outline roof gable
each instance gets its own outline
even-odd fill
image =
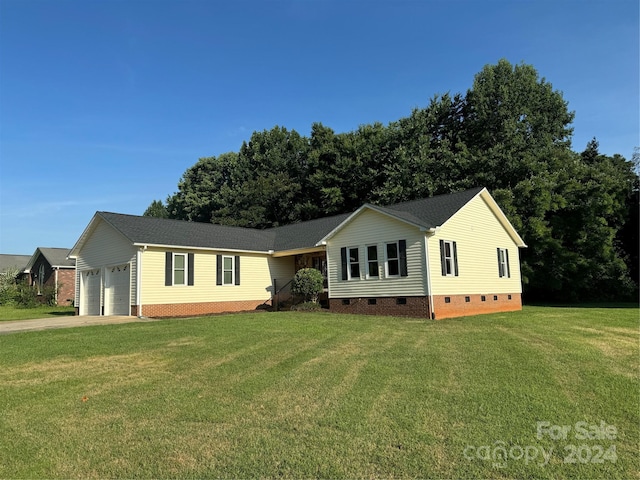
[[[37,261],[41,255],[52,268],[75,268],[75,260],[68,257],[71,251],[67,248],[60,248],[38,247],[31,257],[25,268],[26,270],[30,270]]]
[[[425,231],[435,229],[441,226],[454,215],[472,199],[482,192],[487,190],[481,187],[451,194],[441,195],[423,199],[399,203],[384,207],[368,204],[362,206],[326,235],[319,243],[324,243],[358,216],[366,209],[372,210],[391,217]]]

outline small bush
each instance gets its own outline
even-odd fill
[[[12,306],[24,308],[33,308],[41,305],[56,306],[56,296],[57,292],[54,286],[44,286],[40,295],[36,287],[29,285],[27,281],[16,282],[15,275],[9,274],[0,274],[0,305]]]
[[[29,286],[25,281],[17,285],[16,293],[14,298],[16,305],[25,308],[32,308],[37,307],[40,303],[38,299],[37,291],[35,287]]]
[[[19,273],[19,269],[12,267],[0,272],[0,305],[15,305],[16,301],[17,287],[16,278]]]
[[[303,297],[304,301],[307,302],[317,303],[318,296],[323,290],[323,276],[319,270],[312,268],[299,269],[294,278],[291,287],[292,294]]]

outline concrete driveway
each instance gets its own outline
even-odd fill
[[[18,332],[20,332],[75,327],[97,325],[105,325],[138,322],[147,322],[156,321],[156,319],[140,318],[133,316],[66,316],[57,318],[52,317],[44,319],[18,320],[16,321],[4,321],[0,322],[0,335]]]

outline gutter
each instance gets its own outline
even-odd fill
[[[138,308],[137,314],[138,318],[143,318],[142,308],[143,310],[141,291],[142,265],[142,255],[147,248],[146,244],[136,251],[136,304]]]
[[[262,254],[269,255],[273,253],[273,250],[262,251],[260,250],[249,250],[235,249],[216,247],[201,247],[189,246],[173,245],[155,244],[151,244],[133,243],[133,246],[137,247],[141,247],[145,250],[150,247],[157,248],[188,250],[206,251],[215,252],[247,253],[252,254]]]

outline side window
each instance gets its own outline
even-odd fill
[[[240,285],[240,257],[238,256],[216,255],[216,285]]]
[[[181,254],[175,253],[173,256],[173,285],[186,285],[186,278],[187,260],[185,254]]]
[[[441,271],[443,276],[458,276],[459,274],[458,270],[457,251],[457,245],[455,241],[440,240]]]
[[[348,250],[348,275],[349,273],[348,279],[360,279],[360,272],[359,251],[358,247],[350,247],[346,250]]]
[[[397,241],[392,243],[386,243],[386,277],[399,276],[400,274],[399,250]]]
[[[38,272],[38,277],[37,281],[38,289],[37,295],[41,295],[43,291],[44,281],[45,272],[45,268],[44,264],[40,264]]]
[[[166,252],[165,267],[165,286],[182,286],[186,285],[193,286],[194,284],[195,259],[193,253],[182,253]]]
[[[368,245],[366,250],[367,254],[367,278],[379,278],[378,250],[377,245]]]
[[[498,267],[499,277],[501,278],[503,277],[510,278],[509,257],[508,253],[508,249],[497,248]]]
[[[234,258],[231,256],[222,256],[223,265],[222,263],[223,273],[223,285],[234,285],[234,267],[233,263]]]

